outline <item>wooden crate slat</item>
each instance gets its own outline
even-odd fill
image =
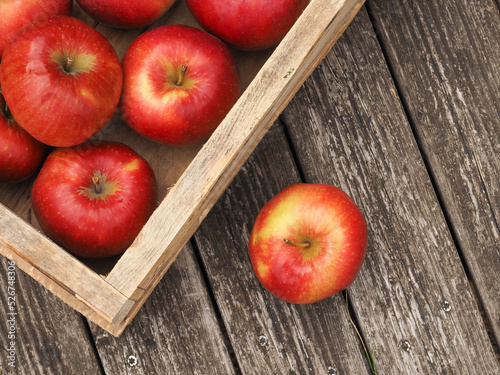
[[[107,320],[111,321],[113,317],[119,315],[121,310],[130,303],[126,297],[113,288],[100,276],[88,268],[76,259],[61,249],[46,237],[4,206],[0,204],[0,252],[5,256],[16,261],[24,271],[41,283],[48,289],[59,295],[65,302],[82,307],[83,313],[88,313],[90,309]]]

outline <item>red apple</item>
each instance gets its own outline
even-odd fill
[[[137,132],[152,140],[170,145],[181,146],[202,142],[208,138],[238,99],[240,92],[239,76],[235,60],[227,47],[218,39],[201,30],[183,25],[165,25],[141,34],[131,45],[123,58],[124,86],[120,108],[123,119]]]
[[[29,177],[34,174],[40,165],[45,155],[46,146],[36,140],[17,124],[11,115],[3,98],[0,87],[0,183],[7,182],[11,183],[21,181]]]
[[[358,275],[365,257],[367,242],[367,229],[363,215],[354,202],[340,189],[330,185],[298,183],[285,188],[263,207],[256,218],[251,234],[249,245],[249,253],[255,274],[264,287],[278,298],[287,302],[302,304],[313,303],[324,299],[348,287]]]
[[[56,149],[49,155],[35,181],[32,190],[32,206],[39,223],[45,234],[67,250],[79,256],[91,258],[102,258],[122,253],[134,240],[156,207],[157,199],[157,187],[154,172],[145,160],[127,145],[121,143],[104,141],[94,145],[90,141],[76,147]]]
[[[0,58],[8,42],[16,32],[24,26],[30,23],[42,21],[56,15],[70,15],[72,11],[73,1],[69,0],[2,0],[0,3],[0,14],[2,19],[0,23]]]
[[[0,69],[0,80],[5,99],[15,120],[35,138],[48,145],[60,147],[72,146],[84,142],[102,128],[109,120],[117,108],[121,91],[123,78],[119,59],[111,44],[98,32],[83,22],[75,18],[66,16],[56,16],[47,21],[29,25],[16,33],[7,46],[4,52]]]
[[[150,0],[146,1],[142,0],[76,0],[82,9],[92,17],[98,21],[115,27],[124,28],[136,28],[143,27],[152,23],[162,16],[177,0]]]
[[[299,17],[308,4],[310,0],[282,0],[278,1],[260,0],[187,0],[187,4],[192,14],[204,29],[236,48],[244,50],[261,50],[276,46],[283,38]]]

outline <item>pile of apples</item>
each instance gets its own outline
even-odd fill
[[[145,32],[134,40],[121,61],[109,41],[95,29],[72,16],[73,0],[11,0],[0,4],[0,182],[18,182],[36,174],[31,194],[33,210],[43,231],[58,244],[77,256],[99,258],[120,254],[129,247],[156,207],[157,201],[156,177],[149,164],[127,145],[103,140],[97,142],[91,138],[106,125],[117,110],[126,124],[140,135],[159,143],[178,147],[205,142],[239,98],[241,89],[238,68],[230,48],[245,50],[261,50],[276,46],[286,34],[308,4],[310,0],[284,0],[272,2],[265,0],[186,0],[188,8],[202,28],[195,28],[185,25],[163,25]],[[137,28],[150,25],[170,9],[176,0],[75,0],[82,10],[99,22],[118,28]],[[281,246],[297,248],[295,240],[282,241]],[[258,276],[270,273],[260,266]],[[262,253],[254,250],[253,261]],[[257,241],[250,247],[255,250]]]

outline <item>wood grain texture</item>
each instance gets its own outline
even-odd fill
[[[500,12],[494,0],[401,1],[382,0],[369,2],[370,7],[381,41],[407,109],[407,113],[419,141],[454,235],[486,311],[497,341],[500,341],[500,226]],[[401,51],[419,51],[415,53],[401,53]]]
[[[276,299],[260,285],[254,274],[248,255],[248,242],[253,221],[261,207],[283,188],[300,180],[281,126],[275,125],[269,132],[246,163],[197,231],[194,237],[197,244],[241,370],[242,374],[361,374],[368,373],[364,355],[354,331],[348,320],[344,300],[341,294],[317,304],[302,306],[285,303]]]
[[[329,183],[339,186],[351,196],[365,214],[369,228],[369,244],[366,262],[357,279],[349,289],[353,307],[369,346],[374,350],[376,363],[380,373],[399,374],[498,373],[500,369],[482,321],[465,273],[408,122],[403,111],[367,14],[363,9],[321,65],[301,89],[284,113],[283,118],[306,181]]]
[[[195,375],[210,374],[234,374],[234,369],[202,276],[191,246],[187,245],[177,260],[157,287],[132,323],[118,339],[92,323],[91,326],[97,349],[106,374],[191,374]]]
[[[82,317],[16,267],[15,297],[16,301],[16,315],[9,315],[7,296],[8,287],[7,278],[8,262],[3,256],[0,263],[0,374],[5,375],[30,375],[34,374],[53,375],[65,374],[70,375],[100,375],[99,361],[93,349],[93,342],[88,334]],[[15,367],[9,366],[8,350],[11,346],[11,341],[14,342],[15,354]],[[15,338],[11,340],[8,335],[11,331],[8,319],[15,318]]]

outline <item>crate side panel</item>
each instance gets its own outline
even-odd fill
[[[127,298],[107,284],[105,280],[55,244],[46,237],[4,206],[0,205],[0,250],[7,258],[16,260],[24,271],[42,284],[48,289],[58,293],[63,300],[74,307],[84,302],[91,309],[106,318],[111,318],[117,314],[127,302]],[[87,314],[89,309],[84,309]]]

